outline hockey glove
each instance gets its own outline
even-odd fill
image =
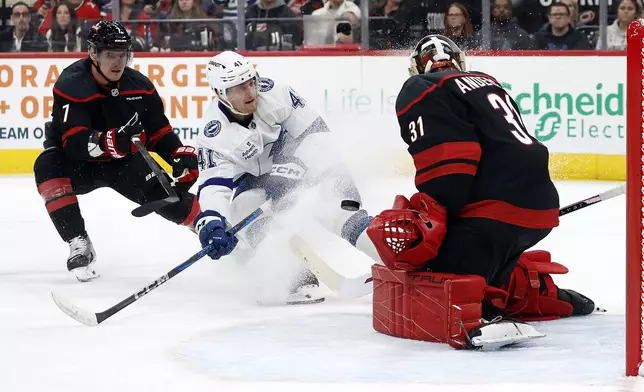
[[[383,263],[391,270],[419,271],[427,262],[436,257],[447,230],[447,210],[439,203],[427,194],[419,192],[412,196],[410,200],[401,195],[396,196],[392,209],[383,211],[372,220],[367,229],[367,234],[373,243]]]
[[[268,177],[265,190],[268,198],[272,199],[273,201],[278,202],[285,196],[296,188],[305,176],[307,169],[303,162],[295,157],[275,157],[271,172]]]
[[[137,151],[136,147],[131,140],[133,136],[141,133],[144,129],[138,120],[138,113],[134,113],[136,114],[123,126],[119,128],[113,128],[101,135],[103,150],[110,156],[115,159],[122,158],[129,154]],[[141,140],[145,145],[145,140],[142,136]]]
[[[226,219],[218,213],[214,211],[205,211],[197,215],[195,229],[198,233],[201,244],[204,248],[211,244],[215,245],[213,249],[207,255],[216,261],[223,256],[230,254],[237,244],[238,240],[235,236],[226,231]]]
[[[174,151],[172,157],[172,174],[181,189],[187,192],[197,179],[199,174],[197,157],[195,148],[190,146],[181,146]]]

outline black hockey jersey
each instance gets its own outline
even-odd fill
[[[99,84],[94,78],[91,72],[91,63],[89,59],[84,59],[75,62],[63,70],[53,88],[54,103],[52,113],[52,124],[46,135],[45,148],[56,146],[65,149],[68,155],[76,159],[105,161],[111,159],[107,154],[97,157],[89,156],[88,144],[91,132],[102,132],[125,125],[136,111],[145,130],[146,145],[149,150],[158,152],[161,157],[171,164],[171,157],[174,150],[183,144],[173,130],[164,112],[163,104],[154,86],[149,79],[136,70],[126,67],[121,79],[114,88],[108,89]]]
[[[396,109],[402,136],[414,161],[416,169],[415,182],[418,190],[427,194],[446,207],[450,217],[473,218],[487,218],[529,228],[551,228],[558,225],[559,200],[557,191],[549,176],[548,163],[549,157],[547,148],[527,133],[515,102],[493,77],[482,73],[449,71],[415,76],[408,79],[397,97]]]

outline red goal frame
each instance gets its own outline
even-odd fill
[[[643,270],[644,256],[643,252],[644,230],[643,220],[644,198],[644,75],[644,20],[633,21],[629,26],[627,34],[627,52],[626,139],[627,172],[626,211],[626,339],[625,343],[626,359],[626,376],[639,376],[642,362],[644,337],[643,333],[644,319],[643,304],[644,283]]]

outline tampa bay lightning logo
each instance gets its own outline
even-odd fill
[[[271,90],[274,86],[274,82],[272,79],[266,78],[260,78],[258,84],[258,88],[260,92],[267,92]]]
[[[219,133],[221,129],[221,122],[217,120],[213,120],[209,122],[208,122],[204,128],[204,135],[207,137],[214,137],[219,134]]]

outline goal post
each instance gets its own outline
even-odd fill
[[[631,23],[628,28],[627,35],[626,116],[626,159],[627,163],[626,218],[626,303],[625,315],[626,321],[625,336],[626,376],[639,376],[644,352],[644,271],[643,267],[644,259],[644,223],[643,219],[644,199],[644,19],[640,19]]]

